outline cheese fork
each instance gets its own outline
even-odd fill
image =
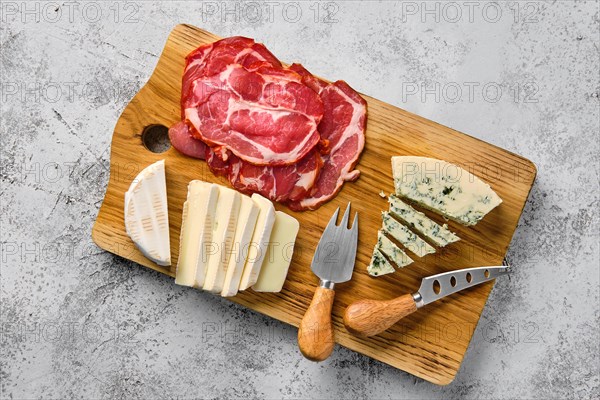
[[[336,225],[337,218],[339,213],[339,207],[334,213],[323,233],[312,260],[311,269],[320,279],[319,285],[316,290],[312,300],[300,324],[298,334],[298,343],[301,353],[307,358],[313,361],[322,361],[328,358],[334,347],[334,335],[331,314],[335,293],[334,288],[335,284],[351,280],[355,262],[358,234],[358,213],[356,213],[351,228],[348,227],[350,208],[349,202],[340,224]]]

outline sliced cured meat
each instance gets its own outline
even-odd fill
[[[181,99],[182,119],[184,119],[184,107],[185,99],[187,99],[193,83],[197,78],[202,76],[204,71],[204,61],[213,48],[213,44],[211,44],[202,46],[195,50],[186,57],[186,65],[183,76],[182,83],[182,94]]]
[[[354,169],[365,143],[366,103],[361,96],[342,80],[329,84],[313,76],[299,64],[295,64],[290,68],[302,75],[305,84],[318,91],[324,105],[324,114],[318,128],[322,138],[328,142],[329,154],[323,156],[324,165],[316,182],[308,197],[288,204],[292,210],[314,210],[337,194],[345,181],[354,181],[359,177],[360,171]]]
[[[199,61],[202,66],[204,76],[213,75],[219,73],[231,64],[238,64],[248,69],[252,69],[254,65],[265,63],[274,67],[282,67],[280,62],[263,44],[257,43],[252,39],[238,36],[224,39],[211,44],[209,52],[198,49],[191,53],[186,59],[189,63],[188,67],[195,61]]]
[[[249,194],[258,193],[274,201],[283,202],[300,200],[308,194],[316,181],[323,163],[318,151],[314,150],[297,163],[292,165],[276,167],[264,166],[257,166],[243,161],[234,155],[228,154],[226,162],[218,154],[219,148],[213,149],[191,135],[189,126],[183,121],[172,126],[169,130],[169,137],[172,144],[177,150],[188,156],[200,159],[206,159],[210,169],[217,175],[222,175],[229,179],[232,186],[241,192]]]
[[[209,148],[206,158],[210,168],[215,174],[226,176],[235,189],[245,194],[258,193],[276,202],[298,201],[304,198],[312,188],[318,178],[323,162],[318,151],[313,150],[296,164],[285,166],[259,166],[245,162],[234,155],[229,155],[227,161],[223,161],[217,154]]]
[[[282,68],[282,66],[279,60],[262,44],[256,43],[251,39],[243,37],[230,37],[207,45],[201,46],[195,50],[186,57],[186,64],[182,84],[182,105],[187,99],[194,81],[201,76],[209,76],[217,74],[223,71],[228,65],[235,64],[239,64],[246,68],[252,68],[261,65],[265,65]]]
[[[305,85],[298,74],[286,69],[263,66],[252,72],[237,64],[231,64],[218,74],[208,77],[200,77],[193,82],[190,94],[183,104],[185,119],[195,128],[194,135],[211,146],[223,146],[243,160],[258,165],[287,165],[292,164],[303,158],[321,140],[317,128],[323,114],[323,104],[318,94]]]
[[[297,163],[292,165],[275,167],[267,166],[258,166],[248,163],[240,161],[231,163],[230,177],[230,181],[233,187],[244,193],[258,193],[276,202],[298,201],[306,197],[318,178],[323,163],[322,159],[317,151],[313,150]]]
[[[288,68],[297,73],[302,77],[302,81],[313,90],[318,93],[319,93],[330,84],[314,76],[305,68],[300,64],[294,63]]]
[[[207,163],[212,172],[216,175],[220,175],[222,176],[229,177],[230,165],[231,158],[226,161],[221,157],[211,148],[207,146],[206,151],[206,157]]]
[[[171,144],[180,152],[188,156],[200,159],[205,159],[207,150],[209,149],[205,143],[193,137],[189,127],[186,122],[180,121],[170,128],[168,133]]]
[[[176,124],[168,131],[172,144],[182,153],[195,158],[205,158],[212,173],[226,177],[234,188],[245,193],[258,193],[272,200],[284,203],[294,210],[315,209],[336,195],[345,181],[355,180],[360,174],[354,167],[364,146],[366,102],[342,80],[331,84],[313,76],[298,63],[286,69],[264,46],[244,37],[231,37],[196,49],[186,57],[182,86],[181,109],[182,122]]]

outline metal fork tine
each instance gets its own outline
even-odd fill
[[[311,268],[316,275],[323,279],[337,283],[348,281],[351,277],[356,256],[356,252],[358,235],[358,213],[356,213],[351,228],[348,227],[351,204],[349,202],[339,226],[335,224],[339,215],[340,208],[337,208],[327,225],[320,239],[314,254]]]
[[[336,226],[336,224],[340,208],[338,207],[331,218],[323,233],[323,235],[325,235],[329,232],[333,230]]]
[[[348,229],[349,214],[350,210],[351,203],[349,202],[347,207],[345,211],[341,222],[339,226],[344,228]]]
[[[354,254],[354,258],[356,252],[358,233],[358,213],[355,213],[355,215],[350,232],[349,250],[349,254]]]
[[[351,229],[352,231],[353,236],[356,236],[358,232],[358,213],[355,213],[355,216],[353,220]]]

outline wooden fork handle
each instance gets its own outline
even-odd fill
[[[348,331],[357,336],[369,337],[374,336],[388,329],[401,319],[417,310],[417,306],[413,297],[410,293],[394,299],[385,301],[371,300],[360,300],[349,305],[346,309],[344,315],[344,323]]]
[[[335,294],[334,290],[319,286],[316,290],[312,300],[300,324],[298,334],[298,343],[301,353],[308,359],[314,361],[322,361],[328,358],[332,352],[335,345],[333,327],[331,320],[331,312]]]

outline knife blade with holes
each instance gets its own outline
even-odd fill
[[[434,275],[423,279],[418,292],[401,296],[394,299],[385,301],[379,300],[360,300],[349,305],[346,309],[344,316],[344,323],[349,332],[357,336],[370,337],[385,331],[401,319],[422,307],[439,299],[457,292],[483,283],[509,273],[509,266],[491,266],[463,269]]]

